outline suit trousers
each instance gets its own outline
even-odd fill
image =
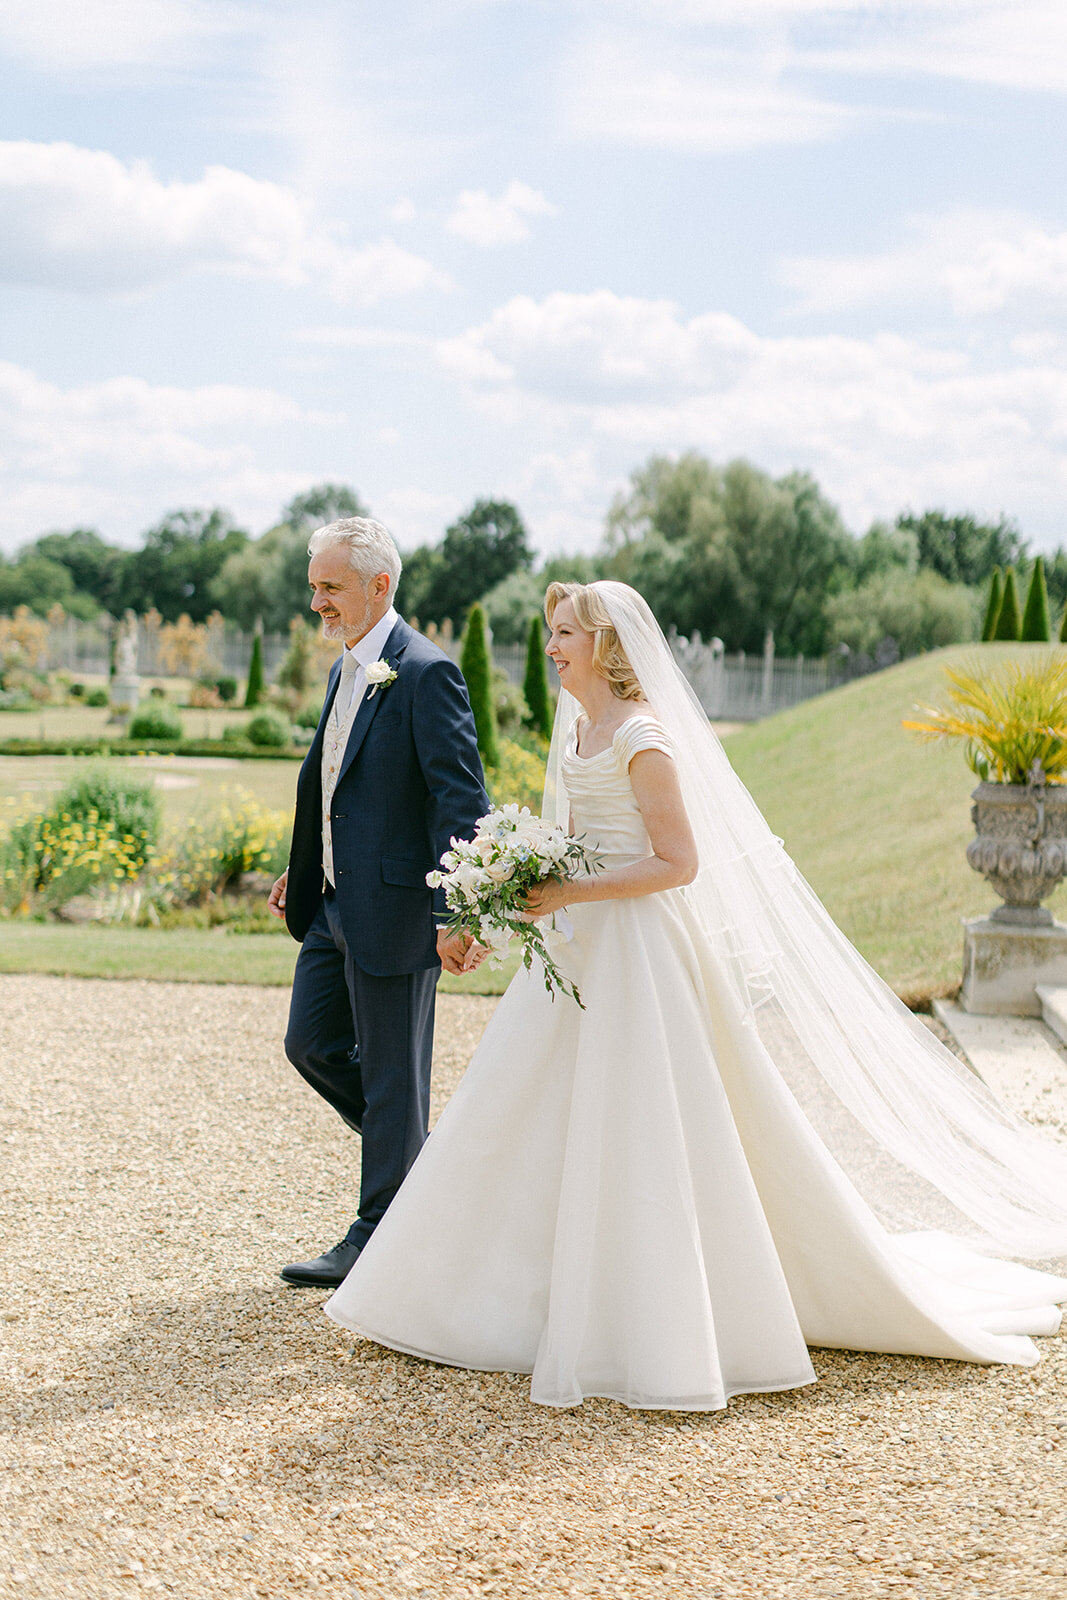
[[[437,967],[381,978],[364,972],[355,962],[345,940],[334,892],[329,889],[303,941],[295,969],[285,1052],[302,1076],[363,1138],[358,1216],[346,1235],[346,1241],[365,1245],[427,1137]]]

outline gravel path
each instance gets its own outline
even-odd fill
[[[350,1218],[356,1143],[286,1066],[280,1046],[287,996],[276,990],[10,976],[0,978],[3,1428],[0,1434],[0,1595],[23,1597],[174,1595],[186,1600],[323,1593],[360,1600],[557,1596],[830,1597],[1058,1597],[1067,1593],[1067,1339],[1044,1340],[1042,1365],[1031,1371],[815,1351],[820,1384],[792,1394],[742,1399],[718,1416],[630,1412],[603,1400],[563,1413],[531,1406],[525,1379],[441,1369],[351,1340],[318,1313],[324,1294],[287,1290],[274,1275],[281,1263],[333,1243]],[[495,1001],[441,997],[436,1087],[439,1102],[454,1085]]]

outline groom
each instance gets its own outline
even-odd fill
[[[378,522],[355,516],[320,527],[309,538],[311,607],[321,618],[325,638],[343,640],[345,648],[330,672],[320,725],[299,773],[290,865],[271,891],[269,906],[302,944],[296,965],[285,1050],[292,1064],[363,1139],[358,1214],[342,1241],[313,1260],[287,1265],[280,1274],[287,1283],[317,1287],[341,1284],[386,1209],[426,1138],[436,982],[441,966],[455,974],[472,968],[485,952],[438,926],[447,916],[441,892],[431,893],[424,881],[454,836],[469,838],[488,807],[471,709],[462,675],[451,659],[399,617],[392,605],[402,561],[390,533]]]

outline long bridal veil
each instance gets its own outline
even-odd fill
[[[685,802],[699,847],[700,872],[686,891],[749,1025],[755,1029],[782,1079],[828,1150],[885,1227],[892,1233],[937,1232],[992,1254],[1038,1259],[1067,1255],[1067,1154],[1008,1112],[896,997],[841,933],[771,831],[729,762],[644,599],[626,585],[609,581],[596,583],[648,702],[672,738]],[[561,690],[546,781],[545,813],[565,823],[569,807],[560,759],[579,704]]]

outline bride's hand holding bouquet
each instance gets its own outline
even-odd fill
[[[568,836],[561,827],[533,815],[527,808],[510,805],[492,810],[479,820],[471,841],[453,840],[441,859],[442,869],[426,875],[430,888],[443,887],[451,915],[447,928],[471,936],[490,951],[490,964],[499,965],[513,936],[521,940],[523,965],[529,969],[536,954],[544,968],[546,988],[552,993],[558,989],[582,1004],[576,985],[562,975],[548,952],[545,935],[556,927],[555,915],[568,903],[567,881],[581,871],[596,870],[596,862],[579,840]],[[549,930],[540,924],[545,917],[553,918]]]

